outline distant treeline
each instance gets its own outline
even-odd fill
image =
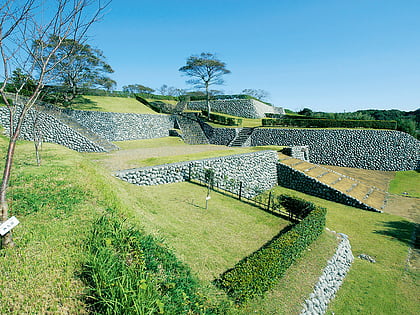
[[[407,133],[419,139],[420,139],[420,109],[413,111],[407,111],[409,112],[394,109],[390,110],[380,110],[376,109],[360,110],[354,112],[338,113],[314,112],[307,107],[298,113],[301,119],[304,118],[316,119],[343,120],[362,120],[367,121],[371,120],[378,121],[396,121],[397,125],[396,129]],[[289,115],[294,115],[289,111],[287,111]]]

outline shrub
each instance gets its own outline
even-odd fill
[[[242,125],[243,120],[240,118],[229,117],[222,114],[210,113],[210,121],[220,124],[225,125],[234,126],[238,126]],[[202,117],[208,117],[208,112],[203,110],[202,113]]]
[[[266,118],[262,119],[262,126],[287,126],[291,127],[314,128],[361,128],[384,129],[388,129],[395,130],[397,127],[397,122],[395,121],[364,120],[345,120],[323,119],[305,119],[299,118],[299,119],[287,117],[289,118],[279,119]]]
[[[174,254],[167,249],[155,238],[127,225],[124,220],[111,210],[109,212],[97,220],[94,225],[87,246],[89,254],[82,275],[89,286],[89,302],[94,313],[105,314],[208,314],[216,312],[199,290],[198,280],[193,277],[189,268],[178,260]]]
[[[325,226],[326,212],[324,208],[318,207],[304,200],[288,196],[280,197],[282,205],[293,208],[296,213],[298,208],[306,208],[311,210],[301,221],[293,226],[286,232],[281,232],[269,242],[257,251],[240,261],[231,269],[222,274],[219,279],[215,280],[215,284],[226,291],[229,296],[234,299],[236,303],[242,303],[254,297],[263,295],[266,291],[273,287],[297,258],[301,256],[302,252],[321,234]]]

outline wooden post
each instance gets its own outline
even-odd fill
[[[189,171],[188,175],[189,177],[189,181],[191,181],[191,162],[189,165]]]
[[[243,184],[241,180],[239,188],[239,200],[241,200],[242,190],[242,184]]]
[[[272,194],[273,193],[269,192],[269,196],[268,201],[267,210],[270,211],[271,196]]]

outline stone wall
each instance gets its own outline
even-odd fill
[[[109,141],[119,141],[143,139],[157,138],[169,136],[169,129],[174,128],[174,118],[169,115],[145,114],[123,113],[84,111],[67,110],[64,112],[82,125],[100,135]]]
[[[277,168],[278,174],[278,184],[282,186],[318,197],[340,203],[358,208],[377,212],[381,212],[380,210],[373,208],[351,196],[337,190],[324,183],[321,182],[315,178],[309,176],[287,165],[278,162]]]
[[[206,159],[186,162],[161,165],[149,167],[119,171],[115,173],[116,177],[136,185],[155,185],[185,181],[190,177],[204,179],[204,169],[211,169],[215,171],[214,180],[219,187],[235,193],[239,193],[239,182],[243,182],[242,191],[242,195],[248,198],[252,198],[263,190],[267,190],[277,185],[277,173],[276,169],[277,159],[277,155],[275,151],[261,151],[257,152]]]
[[[215,128],[211,126],[206,123],[201,123],[202,128],[206,136],[209,141],[209,143],[219,145],[223,145],[227,146],[235,137],[237,134],[239,130],[238,128]]]
[[[58,144],[80,152],[102,152],[106,151],[104,148],[88,139],[77,131],[67,126],[53,116],[49,114],[31,109],[28,113],[22,126],[20,138],[26,140],[34,140],[34,130],[38,130],[40,131],[39,135],[44,142],[49,142]],[[0,107],[0,124],[4,126],[7,133],[9,130],[9,110],[5,107]],[[18,111],[16,115],[17,116],[20,111]]]
[[[323,272],[315,286],[313,293],[311,293],[309,298],[305,302],[303,309],[299,315],[325,314],[329,303],[335,296],[343,282],[354,260],[354,258],[349,240],[347,235],[340,233],[337,234],[341,237],[341,241],[336,250],[336,252],[332,258],[327,262],[327,266],[324,268]]]
[[[385,130],[330,129],[291,129],[259,128],[254,130],[251,136],[252,140],[251,145],[254,146],[271,145],[288,146],[309,146],[309,159],[312,163],[357,168],[391,171],[398,171],[420,169],[420,141],[405,133],[397,131]]]
[[[261,118],[265,117],[264,113],[275,113],[284,114],[284,109],[279,107],[274,107],[252,99],[233,99],[231,100],[212,100],[210,104],[211,104],[211,110],[213,111],[227,114],[247,118]],[[188,109],[195,110],[207,110],[206,101],[190,101],[187,106]]]

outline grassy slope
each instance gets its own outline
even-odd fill
[[[150,114],[159,114],[154,111],[148,107],[139,102],[133,98],[116,97],[96,96],[79,96],[76,101],[72,106],[73,109],[80,110],[97,111],[108,112],[127,113]]]
[[[84,286],[76,275],[84,256],[82,245],[87,233],[86,228],[101,209],[95,202],[95,198],[89,199],[84,196],[92,196],[91,187],[82,173],[77,170],[83,162],[79,154],[55,145],[45,144],[43,154],[44,166],[36,167],[32,143],[20,143],[16,153],[16,161],[8,197],[14,197],[14,201],[10,203],[10,214],[17,216],[21,223],[13,230],[17,248],[1,251],[0,262],[2,269],[0,276],[0,313],[22,314],[31,313],[43,314],[50,313],[63,313],[84,314],[85,306],[82,298]],[[5,148],[5,141],[2,136],[0,142],[3,155]]]
[[[76,275],[84,258],[83,240],[91,223],[101,212],[105,204],[119,210],[138,226],[146,226],[149,232],[163,236],[183,260],[189,262],[202,279],[209,279],[234,261],[239,256],[253,250],[281,224],[277,218],[273,219],[249,209],[239,207],[237,203],[212,193],[209,212],[202,209],[204,202],[198,197],[205,194],[200,188],[186,184],[177,184],[158,187],[138,187],[119,181],[85,159],[85,155],[73,152],[59,146],[46,144],[44,152],[44,165],[40,168],[34,166],[32,143],[21,143],[18,149],[14,181],[16,187],[28,187],[21,192],[31,198],[28,203],[15,203],[12,207],[13,214],[33,209],[36,201],[48,191],[54,192],[54,200],[38,204],[39,211],[17,215],[21,223],[14,231],[18,248],[1,252],[0,261],[4,271],[0,275],[0,313],[83,313],[85,308],[82,297],[84,286]],[[327,224],[329,228],[349,235],[355,255],[365,253],[375,257],[378,264],[370,264],[357,258],[344,284],[331,308],[336,314],[415,314],[420,307],[417,297],[418,289],[418,275],[411,270],[405,271],[405,262],[412,225],[400,217],[363,211],[296,192],[292,193],[327,207],[328,211]],[[241,310],[245,315],[255,311],[261,314],[298,312],[303,298],[307,296],[331,253],[335,243],[329,234],[324,234],[301,261],[290,270],[278,287],[264,299],[248,304]],[[222,250],[231,243],[235,244],[234,253]],[[1,154],[5,153],[5,138],[0,138]],[[80,190],[89,192],[85,198],[67,198],[81,195]],[[261,226],[259,237],[249,227]],[[229,238],[224,237],[231,229],[240,235],[230,234]],[[11,190],[10,195],[20,192],[16,188]],[[56,180],[50,179],[50,174],[56,174]],[[286,189],[276,188],[281,192],[291,192]],[[224,215],[215,216],[216,212]]]
[[[364,253],[373,256],[377,261],[376,265],[356,258],[347,277],[336,298],[333,302],[328,313],[345,314],[415,314],[420,307],[420,301],[418,300],[419,274],[411,269],[405,270],[409,243],[414,224],[400,217],[384,213],[380,214],[361,210],[328,201],[284,188],[278,187],[276,191],[286,193],[290,193],[321,205],[328,209],[327,220],[327,228],[349,235],[354,256]]]
[[[394,194],[405,195],[420,198],[420,173],[416,171],[404,171],[400,172],[396,172],[395,178],[390,182],[389,192]]]

